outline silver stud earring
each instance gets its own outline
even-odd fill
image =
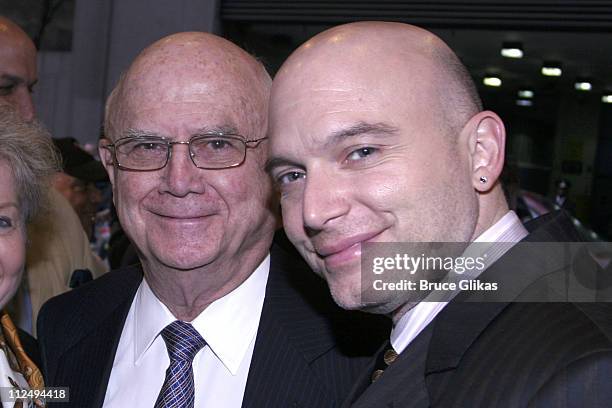
[[[487,183],[488,180],[486,176],[480,176],[479,181],[483,184]]]

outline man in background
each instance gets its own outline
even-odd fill
[[[73,271],[87,269],[96,277],[103,273],[106,269],[103,263],[92,254],[88,240],[77,216],[68,203],[59,193],[51,189],[48,211],[28,228],[29,245],[27,252],[26,271],[22,285],[9,307],[14,320],[18,326],[35,335],[35,324],[39,309],[46,300],[70,289],[69,284]],[[37,81],[36,49],[32,41],[23,30],[7,18],[0,16],[0,104],[11,106],[23,120],[30,121],[35,120],[35,112],[32,97],[33,89]]]
[[[102,201],[102,192],[97,188],[96,183],[108,181],[108,177],[102,164],[82,148],[74,138],[65,138],[57,139],[53,139],[62,159],[62,172],[58,173],[54,180],[54,188],[60,192],[69,202],[77,214],[88,237],[92,237],[95,217],[98,206]]]

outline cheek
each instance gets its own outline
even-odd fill
[[[0,279],[4,280],[8,279],[13,280],[19,280],[25,261],[25,233],[22,231],[15,231],[6,236],[0,236],[0,262],[2,275]],[[11,283],[6,281],[1,285],[5,286],[6,283]]]
[[[391,170],[379,169],[369,172],[364,172],[357,176],[358,182],[353,185],[352,189],[353,193],[350,194],[351,206],[354,211],[361,211],[366,209],[375,213],[394,213],[398,211],[403,211],[405,207],[410,206],[410,201],[415,199],[413,184],[409,177],[405,177],[406,172],[402,168],[393,167]]]
[[[281,198],[282,219],[284,228],[290,240],[294,242],[301,241],[306,238],[302,213],[302,201],[295,196],[283,195]]]
[[[119,171],[113,186],[113,200],[115,205],[119,211],[133,212],[137,210],[138,204],[151,190],[156,188],[157,182],[151,178],[149,174],[145,172],[141,173],[137,173],[124,171]]]
[[[241,211],[248,213],[256,213],[269,208],[273,197],[272,185],[267,174],[258,169],[253,166],[233,169],[234,171],[220,175],[210,181],[209,188],[213,188],[227,205],[230,211],[239,209]],[[246,214],[242,214],[243,219]]]

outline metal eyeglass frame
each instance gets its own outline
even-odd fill
[[[162,166],[150,169],[136,169],[124,166],[118,160],[116,152],[116,146],[121,142],[136,139],[135,137],[129,136],[121,138],[112,143],[102,146],[113,154],[113,164],[122,170],[141,172],[156,171],[166,167],[172,155],[173,145],[187,145],[191,160],[195,167],[200,169],[217,170],[231,168],[240,166],[246,159],[246,152],[249,147],[255,148],[263,140],[269,139],[267,136],[257,139],[249,139],[245,140],[241,135],[237,134],[215,133],[192,136],[188,141],[169,141],[161,137],[148,137],[149,139],[158,140],[164,142],[167,146],[166,158]],[[220,167],[214,167],[198,166],[194,159],[195,155],[191,149],[191,144],[194,140],[205,139],[216,137],[222,137],[227,138],[241,142],[245,146],[241,161],[231,165]]]

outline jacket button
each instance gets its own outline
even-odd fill
[[[384,372],[384,370],[378,369],[374,371],[371,378],[372,382],[374,382],[378,380],[382,375]]]
[[[398,355],[393,349],[388,349],[384,354],[383,358],[385,363],[388,365],[392,364],[396,359],[397,359]]]

